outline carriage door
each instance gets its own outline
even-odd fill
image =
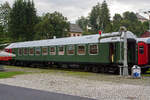
[[[114,44],[112,43],[110,43],[109,49],[110,47],[109,58],[111,63],[114,63]]]
[[[144,65],[148,63],[148,47],[146,43],[140,42],[138,44],[138,65]]]

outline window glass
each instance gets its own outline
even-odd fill
[[[29,51],[30,55],[34,55],[34,48],[30,48]]]
[[[67,48],[67,53],[70,55],[74,54],[74,46],[73,45],[69,45]]]
[[[78,54],[81,55],[85,55],[85,46],[83,45],[79,45],[78,48]]]
[[[50,55],[56,55],[56,48],[54,47],[50,47]]]
[[[18,51],[18,55],[22,55],[22,48],[19,48]]]
[[[144,54],[144,46],[140,46],[139,48],[139,52],[140,54]]]
[[[42,48],[39,47],[35,48],[35,51],[36,55],[40,55],[41,53],[41,49]]]
[[[43,47],[42,50],[42,54],[44,55],[48,55],[48,48],[47,47]]]
[[[89,46],[91,47],[89,48],[90,50],[90,54],[98,54],[98,45],[94,44]]]
[[[64,55],[64,46],[59,46],[58,49],[59,50],[58,54],[60,55]]]
[[[24,55],[27,55],[28,53],[28,48],[24,48]]]

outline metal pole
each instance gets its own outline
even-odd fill
[[[149,30],[148,30],[150,33],[150,15],[148,13],[149,19],[148,23],[149,21]]]
[[[127,56],[127,37],[126,30],[124,30],[124,62],[123,66],[124,64],[123,72],[123,76],[128,76],[128,69]]]

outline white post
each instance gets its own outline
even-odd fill
[[[126,30],[124,30],[124,62],[123,67],[124,65],[123,70],[123,76],[128,76],[128,68],[127,55],[127,37]]]

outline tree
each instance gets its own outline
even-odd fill
[[[6,3],[0,5],[0,42],[2,43],[9,42],[9,38],[8,33],[9,35],[8,30],[8,26],[9,18],[10,10],[11,10],[10,6],[8,2],[4,2]]]
[[[58,38],[67,36],[67,35],[69,28],[69,24],[66,17],[65,18],[62,14],[58,12],[53,12],[55,13],[48,13],[45,15],[44,16],[42,19],[42,21],[35,26],[35,30],[37,30],[36,33],[36,39],[46,39],[53,38],[53,36],[56,36]]]
[[[85,31],[87,31],[87,27],[89,23],[88,18],[82,16],[76,21],[76,25],[77,24]]]
[[[132,32],[138,36],[140,36],[143,32],[144,34],[144,29],[143,24],[139,21],[138,20],[135,13],[127,11],[128,12],[124,12],[123,15],[123,20],[121,22],[121,26],[125,26],[128,30]]]
[[[111,31],[111,27],[110,16],[108,7],[106,1],[104,0],[105,1],[101,4],[98,3],[96,6],[94,6],[90,14],[89,21],[90,19],[90,24],[94,32],[96,32],[101,29],[102,30],[105,32],[110,32]]]
[[[14,42],[15,41],[24,41],[33,40],[34,34],[35,34],[34,27],[36,25],[37,21],[36,11],[34,5],[33,1],[31,2],[30,0],[26,1],[22,0],[16,0],[14,4],[13,5],[12,9],[10,13],[9,29],[9,30],[11,34],[10,34]]]
[[[101,21],[102,28],[104,32],[111,32],[111,28],[110,15],[108,7],[106,1],[104,0],[104,2],[102,3],[101,10],[101,14],[102,12],[101,17],[102,23]]]
[[[4,2],[6,3],[0,5],[0,22],[4,28],[5,31],[8,31],[8,26],[9,16],[11,8],[8,2]]]
[[[113,29],[111,30],[115,31],[119,31],[121,24],[122,18],[120,14],[115,14],[113,18]]]
[[[93,7],[89,17],[89,21],[90,25],[91,26],[94,33],[98,31],[100,27],[101,23],[101,19],[100,21],[101,15],[101,6],[99,2],[97,5]]]

